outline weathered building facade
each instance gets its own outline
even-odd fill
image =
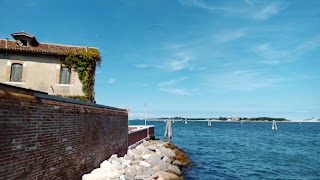
[[[63,45],[46,43],[41,43],[37,41],[36,37],[25,32],[20,32],[11,34],[14,40],[4,39],[0,39],[0,83],[2,83],[34,90],[45,92],[51,95],[74,96],[84,96],[83,85],[79,79],[78,72],[73,68],[62,65],[60,58],[66,56],[70,53],[75,52],[86,51],[94,49],[98,52],[97,48],[89,47]]]

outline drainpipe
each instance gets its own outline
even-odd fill
[[[8,48],[8,44],[9,38],[6,38],[5,48],[7,49]],[[5,55],[6,57],[8,54],[6,50]]]
[[[8,44],[9,38],[6,38],[6,42],[5,46],[6,50],[8,48]]]

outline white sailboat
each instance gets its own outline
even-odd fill
[[[185,124],[187,124],[187,120],[185,120]]]
[[[272,125],[272,131],[277,131],[277,127],[276,122],[277,121],[273,120]]]

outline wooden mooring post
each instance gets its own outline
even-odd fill
[[[172,123],[171,119],[169,119],[166,121],[166,125],[164,134],[164,138],[166,138],[167,136],[168,133],[168,137],[170,140],[172,137]]]

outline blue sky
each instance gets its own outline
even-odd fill
[[[97,73],[95,90],[97,103],[117,107],[130,106],[130,119],[143,117],[146,109],[148,117],[174,116],[195,117],[213,117],[228,116],[255,117],[260,116],[283,117],[290,119],[320,118],[320,52],[320,1],[316,0],[303,1],[299,0],[269,0],[265,1],[251,0],[220,1],[202,0],[93,0],[89,1],[77,0],[0,0],[1,14],[0,38],[10,37],[11,33],[23,30],[36,36],[40,42],[98,47],[103,58],[103,62]]]

